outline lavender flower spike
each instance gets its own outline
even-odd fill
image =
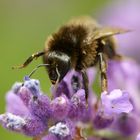
[[[123,91],[120,90],[120,89],[116,89],[112,91],[108,94],[106,91],[101,94],[101,99],[103,108],[105,113],[110,114],[117,114],[124,113],[128,113],[132,111],[133,107],[130,101],[129,100],[129,94],[127,92]]]

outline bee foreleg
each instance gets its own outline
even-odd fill
[[[99,58],[99,64],[101,75],[101,88],[102,92],[105,91],[107,91],[107,66],[105,58],[102,52],[100,52],[99,54],[98,52]]]
[[[83,83],[85,91],[85,95],[86,103],[88,102],[88,82],[89,84],[87,73],[86,75],[86,70],[81,70],[82,75],[83,79]]]
[[[35,59],[36,59],[41,56],[45,54],[45,52],[39,52],[32,54],[22,65],[18,66],[15,66],[11,68],[16,69],[24,68],[25,67]]]

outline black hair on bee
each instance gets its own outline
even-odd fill
[[[66,24],[59,28],[59,30],[51,35],[47,40],[45,44],[45,49],[42,51],[31,55],[21,66],[15,67],[13,68],[22,68],[27,66],[32,60],[37,58],[41,56],[43,56],[43,60],[44,64],[46,67],[49,77],[52,83],[52,84],[56,84],[60,82],[64,77],[70,69],[74,69],[79,72],[82,73],[83,80],[83,84],[85,89],[85,95],[86,101],[88,98],[88,78],[86,73],[86,69],[90,67],[96,66],[96,64],[99,64],[101,76],[101,87],[102,91],[107,91],[107,79],[106,72],[107,68],[106,61],[109,59],[116,59],[116,58],[120,59],[120,54],[119,56],[116,52],[116,44],[113,36],[117,34],[121,34],[129,31],[121,28],[111,27],[103,27],[98,24],[93,18],[87,17],[82,17],[80,18],[76,18],[71,20]],[[43,64],[39,66],[29,75],[31,76],[38,67],[43,66]]]

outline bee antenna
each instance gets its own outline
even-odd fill
[[[40,64],[35,68],[34,68],[28,76],[30,78],[38,69],[38,68],[46,66],[49,66],[49,64]]]

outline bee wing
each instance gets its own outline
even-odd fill
[[[113,35],[125,33],[130,32],[130,30],[125,29],[121,28],[111,27],[105,27],[97,29],[94,33],[93,38],[95,40],[102,38],[105,38]]]

